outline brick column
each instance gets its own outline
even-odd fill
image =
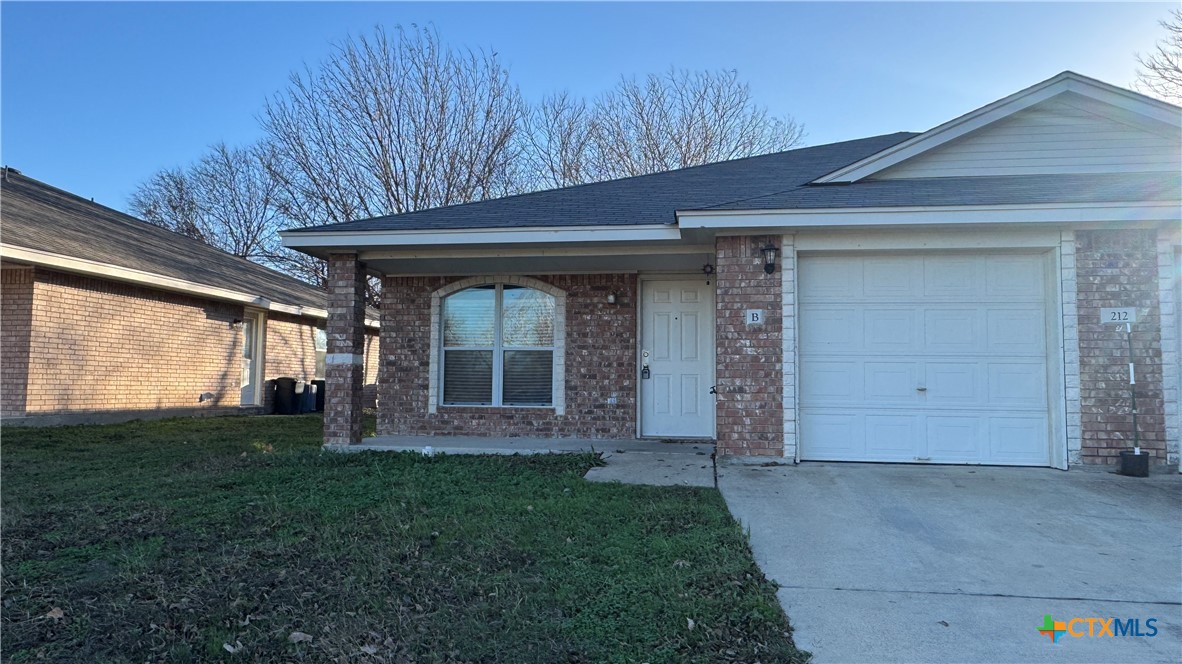
[[[716,238],[716,319],[717,449],[719,454],[731,455],[783,457],[784,451],[782,307],[782,261],[778,259],[776,273],[766,274],[760,249],[770,241],[781,249],[781,236],[746,236]],[[748,325],[745,318],[747,309],[762,309],[764,320],[760,325]]]
[[[1076,231],[1076,265],[1078,289],[1078,315],[1082,436],[1081,455],[1083,463],[1108,464],[1117,462],[1119,451],[1133,447],[1131,402],[1128,380],[1128,351],[1124,326],[1099,324],[1099,309],[1105,307],[1136,307],[1139,320],[1132,326],[1136,369],[1136,394],[1140,446],[1155,457],[1153,463],[1164,464],[1166,460],[1161,334],[1156,231],[1151,229],[1115,230]]]
[[[361,443],[362,425],[365,343],[365,300],[366,278],[365,267],[354,254],[331,254],[328,263],[328,303],[325,412],[324,419],[324,445],[345,445]]]

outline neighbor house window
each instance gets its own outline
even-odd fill
[[[552,295],[519,285],[491,283],[460,290],[447,296],[442,301],[442,401],[443,405],[554,406],[555,334],[556,301]]]

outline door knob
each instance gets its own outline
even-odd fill
[[[709,394],[716,395],[717,393],[716,389],[716,385],[712,385],[709,390]]]

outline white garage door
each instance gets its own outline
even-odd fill
[[[1045,278],[1045,258],[1039,255],[937,254],[930,255],[802,256],[799,262],[800,442],[802,459],[819,460],[1049,465]]]

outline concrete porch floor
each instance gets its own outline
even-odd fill
[[[325,445],[326,450],[342,452],[380,451],[424,453],[429,447],[432,454],[466,455],[526,455],[593,452],[601,454],[605,465],[590,469],[585,476],[587,480],[595,482],[620,482],[626,484],[715,487],[714,458],[714,445],[711,441],[691,442],[663,442],[655,440],[577,439],[470,437],[379,436],[366,439],[359,445]]]

